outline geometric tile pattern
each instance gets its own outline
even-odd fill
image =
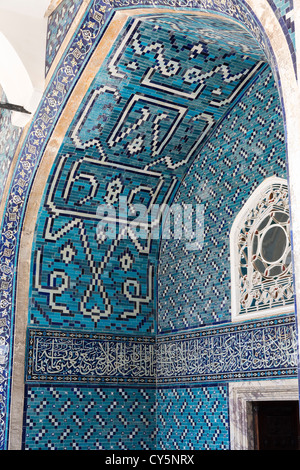
[[[59,383],[63,384],[75,383],[79,385],[90,384],[94,385],[108,384],[133,386],[139,384],[143,386],[153,386],[156,380],[155,367],[156,358],[155,338],[151,337],[94,334],[92,335],[85,331],[75,332],[60,331],[47,329],[47,330],[35,328],[28,331],[27,357],[28,362],[26,376],[27,383]]]
[[[26,414],[24,420],[23,450],[154,450],[157,444],[157,450],[225,450],[229,448],[229,431],[227,385],[189,388],[159,389],[156,394],[154,390],[113,388],[63,387],[56,386],[42,387],[28,387],[27,392]]]
[[[196,251],[187,251],[182,240],[171,239],[162,241],[158,279],[158,332],[166,332],[229,321],[231,317],[230,266],[230,256],[229,235],[232,224],[236,216],[255,189],[265,178],[275,175],[286,179],[284,130],[280,103],[276,86],[270,70],[265,70],[256,82],[252,84],[237,104],[224,118],[217,130],[203,148],[200,157],[195,160],[179,189],[174,202],[181,204],[203,204],[204,232],[204,241],[201,249]]]
[[[295,31],[294,16],[293,12],[294,8],[294,0],[267,0],[270,5],[278,18],[281,25],[285,25],[285,26],[289,33],[293,41],[295,41]]]
[[[21,128],[13,126],[11,122],[11,111],[5,109],[1,109],[0,112],[0,201],[1,201],[7,178],[11,162],[13,158],[22,132]],[[6,97],[3,92],[1,98],[1,103],[6,103],[7,101]]]
[[[237,25],[229,26],[224,20],[199,17],[195,19],[189,15],[169,15],[167,19],[163,14],[129,19],[114,47],[90,87],[66,135],[53,167],[38,220],[33,262],[30,322],[38,326],[82,328],[147,333],[155,333],[156,297],[156,270],[160,240],[151,239],[149,218],[155,205],[163,206],[171,201],[183,177],[207,136],[217,125],[222,116],[265,65],[262,51],[254,39]],[[114,237],[98,237],[98,209],[105,206],[113,223],[117,223]],[[121,198],[126,198],[130,207],[141,203],[148,209],[143,223],[144,237],[135,231],[135,213],[121,209]],[[119,217],[110,214],[114,209]],[[244,47],[240,46],[242,36]]]
[[[82,3],[82,0],[63,0],[48,18],[47,33],[46,53],[45,76],[46,76],[64,39]]]
[[[157,394],[157,426],[158,430],[157,437],[157,449],[162,450],[229,450],[229,427],[227,385],[217,386],[210,386],[190,388],[180,388],[158,389]]]
[[[147,450],[154,448],[156,436],[155,421],[156,408],[155,401],[155,391],[150,389],[95,388],[81,387],[61,387],[57,386],[41,387],[28,387],[27,392],[26,414],[24,420],[23,450]]]
[[[7,378],[11,376],[12,358],[10,348],[13,340],[14,312],[14,291],[16,280],[14,267],[18,264],[18,243],[21,231],[24,211],[27,203],[33,177],[42,155],[44,147],[54,127],[68,94],[79,77],[83,66],[89,57],[102,34],[101,28],[113,9],[125,6],[124,2],[117,0],[112,3],[105,4],[100,0],[93,0],[78,31],[74,36],[63,59],[59,65],[55,77],[51,80],[33,124],[29,130],[14,173],[10,192],[3,219],[1,239],[2,243],[0,253],[1,261],[6,267],[6,273],[2,275],[0,313],[1,366],[0,371],[1,376],[0,415],[0,448],[4,449],[7,445],[7,425],[9,413],[10,384]],[[264,37],[254,19],[242,2],[237,0],[226,0],[222,2],[210,0],[204,0],[199,7],[204,9],[208,8],[219,13],[229,13],[253,32],[254,36],[264,45]],[[192,3],[179,0],[176,2],[165,0],[163,5],[173,8],[195,8]],[[130,0],[127,5],[136,7],[140,4],[139,0]],[[154,6],[152,1],[145,0],[142,5]],[[268,59],[272,61],[272,53],[270,53]],[[89,37],[85,36],[87,31],[91,33]]]

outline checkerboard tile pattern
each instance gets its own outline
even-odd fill
[[[13,267],[17,266],[18,258],[17,242],[22,230],[22,217],[28,198],[33,176],[40,161],[47,140],[59,115],[70,90],[79,77],[85,63],[102,33],[101,29],[112,8],[112,4],[103,3],[102,0],[93,1],[80,30],[73,38],[65,58],[64,63],[59,65],[55,80],[51,81],[46,95],[42,101],[39,112],[24,144],[24,149],[20,156],[12,184],[12,189],[7,202],[7,209],[4,215],[3,224],[1,258],[8,266],[12,266],[11,272],[1,284],[3,292],[1,304],[1,339],[3,346],[1,353],[5,350],[5,356],[1,356],[4,365],[1,371],[1,381],[3,385],[1,389],[0,414],[0,447],[5,449],[5,425],[9,411],[5,406],[9,401],[9,388],[6,379],[11,374],[11,367],[7,358],[8,345],[12,343],[13,329],[14,303],[13,292],[15,284]],[[50,397],[50,389],[34,387],[29,389],[37,392],[36,409],[28,419],[28,427],[36,428],[35,434],[27,437],[27,444],[29,449],[33,442],[39,442],[39,447],[44,447],[44,437],[48,435],[48,430],[41,417],[37,420],[36,413],[41,413],[49,398],[51,403],[55,399]],[[258,31],[256,23],[244,7],[244,3],[238,2],[243,15],[237,18],[243,21],[263,44],[263,34]],[[227,0],[223,2],[210,2],[211,9],[221,13],[225,11],[235,11],[235,1]],[[166,0],[163,5],[175,8],[187,8],[187,2],[183,1],[174,2]],[[68,245],[63,248],[63,261],[71,260],[74,247]],[[54,429],[59,426],[59,415],[49,415],[47,422],[51,422]],[[59,442],[64,441],[71,432],[70,428],[62,427]],[[53,282],[59,290],[62,285],[58,279],[51,278]],[[139,5],[139,1],[133,0],[128,2],[128,7]],[[123,6],[123,0],[113,2],[116,8]],[[60,390],[67,394],[67,388],[58,386],[56,390]],[[91,430],[86,429],[86,440],[91,436]],[[47,439],[48,447],[55,447],[55,443],[51,444],[51,439]],[[76,318],[70,327],[79,327]],[[128,266],[127,262],[120,260],[123,268]],[[78,443],[84,438],[79,434],[77,438]],[[82,420],[79,415],[77,419],[78,427]],[[146,1],[145,4],[153,5],[153,1]],[[68,407],[67,396],[63,402]],[[136,139],[135,145],[139,145],[140,140]],[[222,273],[221,278],[226,277],[226,273]],[[86,41],[88,31],[90,40]],[[73,446],[80,445],[73,442]],[[269,157],[272,161],[272,152]],[[49,320],[46,313],[45,318]],[[104,112],[104,121],[106,117]]]
[[[23,449],[28,450],[149,450],[155,447],[156,432],[156,412],[155,389],[90,388],[86,387],[68,387],[50,386],[48,387],[28,387],[27,392],[26,413],[24,425]]]

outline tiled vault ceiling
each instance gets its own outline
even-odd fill
[[[156,277],[160,241],[149,236],[149,222],[144,224],[143,236],[138,236],[133,224],[128,231],[128,225],[137,215],[118,211],[122,196],[131,204],[146,204],[149,216],[154,205],[170,204],[182,180],[207,138],[214,130],[223,116],[267,64],[257,43],[241,26],[215,17],[172,14],[167,16],[163,14],[130,18],[96,76],[77,112],[60,148],[46,188],[37,223],[32,268],[30,324],[42,326],[95,329],[104,331],[156,333],[157,281]],[[96,235],[99,216],[96,208],[104,204],[110,204],[120,216],[115,237],[104,239]]]

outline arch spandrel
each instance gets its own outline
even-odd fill
[[[54,107],[51,108],[52,113],[50,120],[50,124],[48,128],[47,127],[49,121],[46,123],[47,116],[42,113],[41,107],[39,113],[28,134],[28,138],[23,147],[23,150],[20,155],[20,164],[22,164],[22,157],[27,151],[27,156],[35,157],[31,160],[36,166],[40,159],[41,155],[44,154],[44,158],[38,171],[41,172],[46,169],[46,174],[44,171],[43,178],[45,184],[47,173],[50,174],[52,164],[57,156],[57,151],[59,147],[62,148],[64,143],[63,138],[68,126],[72,124],[72,119],[74,112],[78,110],[78,94],[76,99],[76,93],[81,94],[82,100],[87,91],[99,67],[99,61],[104,60],[106,55],[100,47],[94,51],[93,55],[82,73],[81,79],[76,83],[76,88],[70,95],[71,87],[71,81],[66,80],[65,88],[60,84],[58,79],[60,70],[61,72],[64,68],[64,75],[67,70],[72,71],[67,67],[70,67],[71,60],[70,59],[72,55],[72,61],[78,61],[77,64],[83,59],[74,43],[69,50],[69,55],[66,53],[64,60],[64,66],[56,71],[53,80],[50,84],[45,96],[45,104],[52,97],[52,93],[55,86],[58,91],[58,95],[59,99]],[[32,205],[29,204],[26,212],[24,221],[30,221],[30,226],[29,230],[24,230],[25,237],[23,237],[20,247],[24,247],[29,240],[33,240],[34,232],[31,214],[37,214],[38,208],[38,204]],[[116,23],[111,22],[106,24],[105,29],[106,38],[111,34],[115,38],[115,28],[119,27],[120,23],[124,22],[127,18],[128,13],[123,10],[119,10],[121,11],[116,13]],[[94,24],[98,27],[104,25],[103,16],[103,9],[97,10],[96,6],[96,2],[93,2],[89,11],[90,19],[93,14]],[[141,306],[141,303],[136,301],[136,298],[133,292],[137,292],[137,283],[133,286],[128,284],[125,289],[129,297],[133,299],[133,303],[138,310]],[[19,259],[19,268],[21,273],[24,268],[27,272],[26,282],[29,289],[29,267],[28,260],[26,261]],[[37,177],[34,183],[32,194],[40,194],[40,188],[43,187],[42,180]],[[47,146],[45,145],[48,129],[52,127],[55,121],[57,123],[56,127],[53,131],[51,138]],[[23,332],[26,328],[26,320],[24,323],[24,314],[26,314],[23,307],[18,312],[18,316],[23,317]],[[98,40],[94,29],[92,38],[89,43],[87,49],[92,50],[91,46],[93,42]],[[128,318],[132,318],[135,307],[134,309],[123,311],[123,315]],[[4,218],[4,222],[3,229],[6,222],[11,206],[8,201],[6,209],[6,218]],[[256,22],[250,15],[247,18],[247,26]],[[68,97],[68,103],[63,112],[60,111],[66,97]],[[17,294],[17,309],[20,308],[22,293],[19,298]],[[43,121],[46,126],[42,125],[44,130],[40,135],[39,132],[39,126]],[[142,293],[145,301],[148,297],[148,291],[146,290]],[[174,108],[170,108],[173,113],[173,121],[176,121]],[[215,6],[217,13],[223,13],[223,8],[219,9]],[[112,10],[108,7],[106,19],[110,15]],[[263,38],[264,34],[260,32],[259,28],[256,25],[256,30]],[[153,102],[150,100],[147,101],[147,106],[153,106]],[[81,32],[86,24],[83,20],[81,24]],[[176,168],[176,162],[172,161],[170,165]],[[77,73],[78,65],[74,65],[74,72]],[[182,11],[179,6],[174,10],[177,12]],[[125,128],[124,133],[125,138],[129,135]],[[39,134],[41,138],[39,142],[35,139]],[[119,165],[120,161],[117,158],[114,163]],[[86,81],[82,80],[84,76],[88,79]],[[240,4],[237,9],[240,13]],[[66,112],[69,106],[70,113]],[[163,10],[166,14],[165,4]],[[32,172],[33,166],[31,166],[30,174]],[[134,144],[139,145],[138,140]],[[156,147],[152,145],[154,152]],[[46,163],[46,156],[48,156],[48,160]],[[143,108],[139,107],[139,112]],[[244,14],[245,16],[245,10],[243,6]],[[82,232],[81,236],[85,237]],[[134,11],[136,15],[138,11]],[[143,10],[140,14],[144,14]],[[148,141],[146,145],[150,145]],[[163,141],[161,145],[165,145]],[[21,310],[23,310],[23,314],[22,316]],[[118,315],[122,315],[120,311]],[[17,317],[15,321],[19,321]],[[134,7],[136,8],[137,4],[135,4]],[[146,9],[148,14],[149,9]],[[105,50],[108,52],[109,48]],[[99,159],[99,152],[97,157]],[[155,331],[153,328],[151,332]],[[151,82],[152,77],[150,77]],[[176,111],[178,114],[178,109]],[[16,173],[18,172],[18,167]]]

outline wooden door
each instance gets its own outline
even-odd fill
[[[269,402],[257,402],[253,404],[254,416],[255,449],[260,450],[299,450],[299,401],[271,401]]]

